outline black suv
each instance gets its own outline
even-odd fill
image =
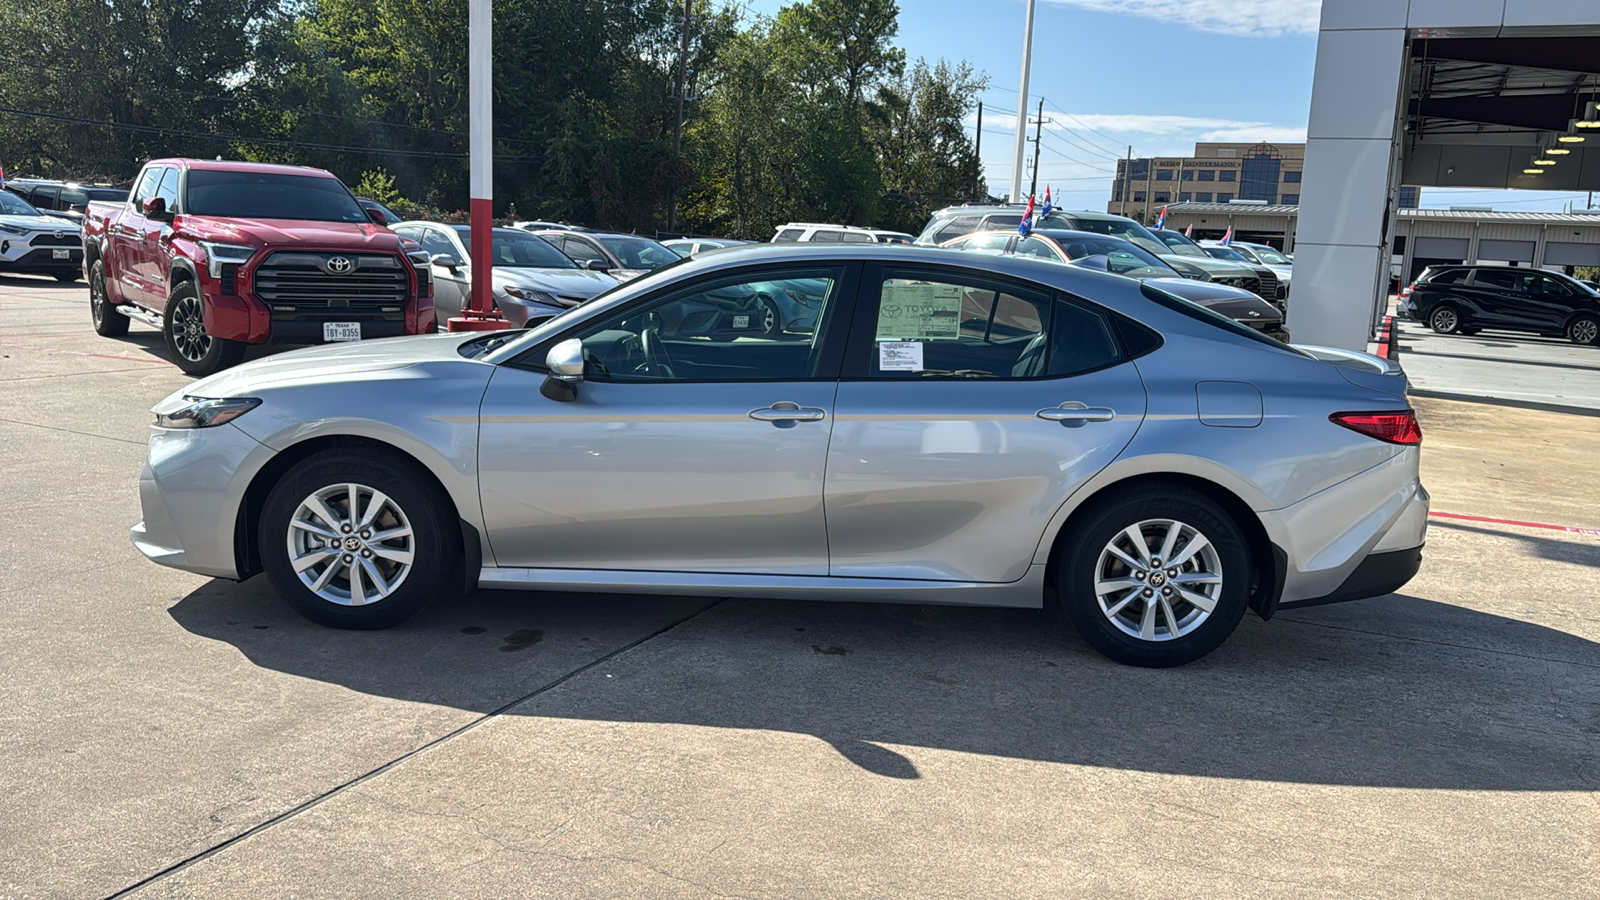
[[[77,221],[81,221],[88,202],[97,201],[118,203],[125,202],[130,192],[110,185],[86,185],[77,183],[36,179],[12,179],[5,183],[6,189],[19,196],[41,211]]]
[[[1398,316],[1423,322],[1440,334],[1460,333],[1470,335],[1488,328],[1567,338],[1577,344],[1600,344],[1600,293],[1565,275],[1529,268],[1497,266],[1452,265],[1428,267],[1413,285],[1402,291],[1397,309]]]

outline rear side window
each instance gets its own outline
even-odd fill
[[[1482,269],[1477,272],[1474,280],[1477,285],[1510,290],[1519,289],[1520,273],[1510,270]]]
[[[844,237],[844,233],[836,230],[817,230],[811,235],[810,242],[829,243],[840,243]]]
[[[860,232],[842,232],[840,236],[841,241],[845,243],[874,243],[875,241],[872,235]]]
[[[992,215],[987,219],[985,227],[992,230],[1000,230],[1004,229],[1015,228],[1020,225],[1022,219],[1022,215]]]
[[[1149,299],[1163,307],[1197,321],[1213,326],[1258,343],[1278,349],[1293,352],[1287,345],[1202,306],[1155,287],[1143,281],[1140,286],[1141,292]]]

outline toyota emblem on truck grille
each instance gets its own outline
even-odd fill
[[[343,256],[333,256],[326,261],[326,267],[329,272],[333,274],[348,274],[354,267],[354,263],[350,258]]]

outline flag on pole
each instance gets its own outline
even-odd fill
[[[1164,228],[1167,217],[1167,207],[1163,206],[1160,213],[1157,221],[1154,227],[1154,230],[1163,230]]]
[[[1187,226],[1184,232],[1184,236],[1187,237],[1192,238],[1192,231],[1193,227],[1192,223]]]
[[[1051,188],[1047,183],[1047,188],[1040,214],[1040,219],[1047,218],[1054,208],[1051,196]]]
[[[5,183],[4,171],[3,167],[0,167],[0,188],[3,188]]]
[[[1231,245],[1233,238],[1233,228],[1230,226],[1223,237],[1219,240],[1218,245],[1226,247]]]
[[[1034,211],[1034,198],[1030,196],[1024,215],[1018,227],[1019,234],[1025,236],[1029,235],[1033,227],[1032,222]]]

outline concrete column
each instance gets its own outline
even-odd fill
[[[1532,266],[1535,268],[1543,268],[1545,263],[1549,224],[1547,223],[1542,225],[1535,241],[1536,245],[1533,258]]]
[[[1295,252],[1295,241],[1297,221],[1296,217],[1290,217],[1287,221],[1285,228],[1284,243],[1284,254],[1291,254]]]
[[[1325,3],[1317,52],[1300,215],[1306,222],[1296,244],[1297,289],[1289,311],[1289,328],[1297,341],[1360,350],[1369,344],[1373,316],[1387,290],[1390,250],[1386,233],[1401,123],[1401,102],[1407,57],[1405,3],[1396,10],[1368,5],[1359,11],[1376,13],[1370,18],[1354,15],[1349,3]]]
[[[1474,222],[1472,234],[1469,239],[1469,244],[1467,253],[1467,257],[1463,262],[1467,264],[1475,264],[1478,260],[1478,256],[1480,245],[1480,236],[1481,222]]]

